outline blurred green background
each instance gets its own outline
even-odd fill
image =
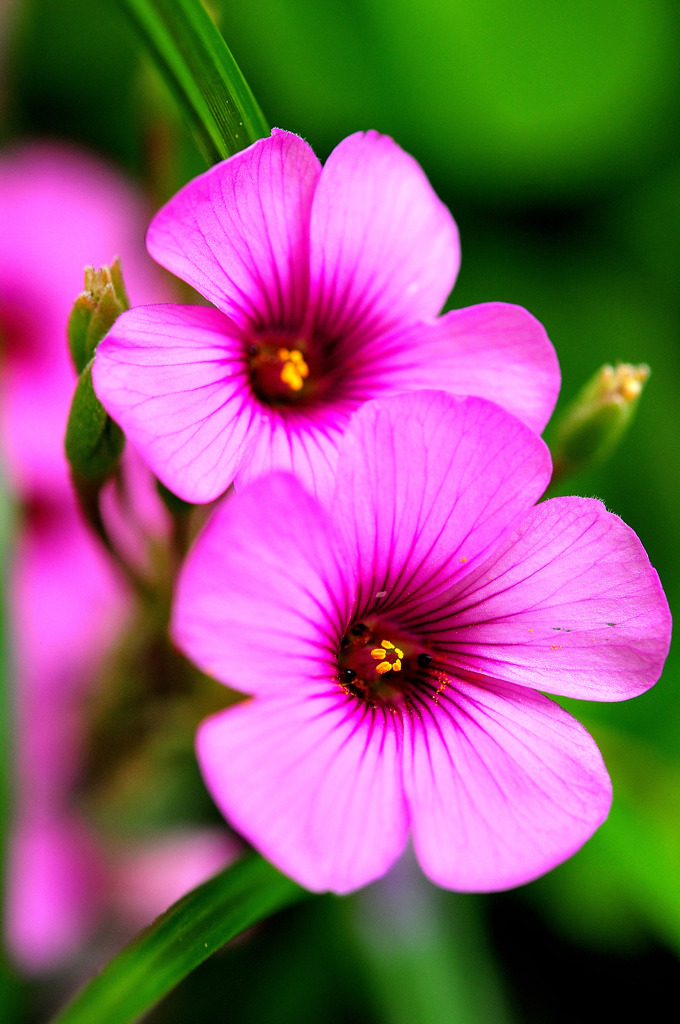
[[[679,599],[680,383],[680,139],[680,8],[675,0],[413,0],[212,0],[209,6],[271,124],[303,134],[323,160],[344,134],[371,127],[387,132],[417,157],[459,224],[464,259],[452,306],[499,299],[523,304],[542,321],[556,346],[563,372],[562,407],[602,362],[648,362],[653,372],[632,430],[606,466],[567,481],[562,492],[598,496],[638,532],[663,580],[672,609]],[[405,868],[403,884],[390,879],[347,901],[324,897],[287,912],[198,971],[152,1017],[153,1021],[465,1022],[571,1022],[586,1004],[591,1012],[625,1020],[654,1012],[648,998],[674,997],[680,977],[680,663],[672,651],[665,674],[653,691],[627,704],[569,706],[597,738],[612,776],[615,796],[611,818],[577,856],[545,878],[514,892],[485,898],[440,893]],[[87,145],[142,181],[158,203],[204,165],[122,12],[112,0],[27,0],[3,5],[0,131],[2,143],[43,134]],[[19,983],[9,973],[0,1020],[38,1020],[54,998],[54,987]]]

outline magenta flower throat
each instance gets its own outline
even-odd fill
[[[463,891],[500,889],[529,881],[575,852],[608,815],[611,786],[599,752],[589,734],[545,693],[599,700],[621,700],[640,694],[658,679],[668,647],[671,618],[657,576],[634,533],[598,501],[564,497],[535,505],[551,477],[550,458],[542,441],[516,418],[485,400],[425,391],[367,403],[353,416],[340,448],[336,489],[326,506],[317,502],[289,475],[277,474],[258,480],[221,505],[190,553],[180,577],[172,622],[176,642],[206,671],[252,698],[204,721],[197,739],[198,758],[210,791],[227,819],[274,864],[310,889],[346,892],[381,876],[401,853],[410,835],[424,872],[438,884]]]
[[[457,229],[448,210],[437,198],[418,164],[387,137],[371,132],[349,136],[334,150],[323,169],[308,145],[294,134],[279,130],[187,184],[153,219],[146,241],[154,259],[193,286],[216,307],[168,305],[140,306],[123,314],[99,348],[93,378],[98,396],[165,485],[190,502],[214,500],[235,478],[242,482],[277,468],[293,472],[314,492],[325,495],[332,491],[338,444],[350,415],[362,402],[379,396],[435,387],[454,393],[479,395],[503,405],[539,432],[550,417],[560,384],[556,355],[541,325],[521,307],[493,302],[437,316],[455,281],[460,261]]]

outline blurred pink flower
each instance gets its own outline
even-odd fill
[[[115,255],[120,256],[132,302],[156,301],[170,296],[138,240],[147,214],[141,198],[112,168],[88,155],[56,144],[27,144],[0,156],[0,208],[3,216],[0,237],[0,322],[2,326],[2,400],[0,406],[0,434],[11,483],[24,494],[34,487],[52,486],[62,493],[70,489],[63,452],[63,436],[75,379],[66,348],[66,325],[73,301],[82,286],[84,265],[109,263]]]
[[[213,828],[193,828],[164,833],[154,839],[130,848],[122,854],[116,867],[114,902],[120,916],[140,930],[169,907],[170,904],[223,868],[227,862],[236,859],[242,852],[242,844],[221,830]]]
[[[217,307],[158,305],[135,308],[122,315],[99,347],[92,378],[99,398],[164,484],[188,501],[206,502],[219,496],[236,477],[240,483],[275,468],[290,470],[321,495],[332,490],[338,443],[352,411],[372,397],[432,387],[494,400],[540,431],[551,414],[560,385],[556,356],[542,326],[524,308],[492,302],[437,316],[454,283],[460,260],[457,228],[448,210],[437,198],[419,165],[390,139],[375,132],[353,134],[338,145],[323,168],[308,145],[294,134],[275,129],[270,138],[261,140],[187,184],[153,219],[146,239],[149,250],[157,261],[192,285]]]
[[[141,302],[168,296],[139,239],[146,216],[143,200],[119,175],[97,159],[57,144],[28,144],[0,156],[0,330],[1,352],[0,439],[10,482],[24,508],[10,573],[10,617],[16,684],[14,744],[16,755],[15,822],[9,853],[6,932],[10,951],[21,966],[30,970],[50,969],[78,949],[92,928],[113,884],[106,853],[72,806],[72,789],[81,771],[83,704],[95,670],[127,617],[131,596],[79,516],[63,451],[65,425],[75,381],[66,346],[66,322],[86,264],[101,265],[119,254],[132,299]],[[132,559],[141,564],[145,555],[135,521],[152,537],[167,527],[152,477],[129,447],[124,458],[124,474],[134,506],[122,508],[112,482],[103,496],[103,512],[113,533]]]
[[[551,478],[550,458],[544,443],[516,418],[485,400],[426,391],[367,403],[353,417],[341,445],[335,493],[327,508],[315,501],[292,476],[276,473],[256,482],[220,505],[183,566],[176,595],[172,629],[177,642],[205,671],[254,698],[205,720],[196,739],[199,761],[209,788],[226,818],[273,863],[309,889],[347,892],[382,875],[403,850],[410,832],[424,873],[439,885],[469,892],[501,889],[529,881],[575,852],[607,816],[611,798],[610,781],[592,737],[568,714],[539,691],[608,702],[642,693],[658,679],[668,648],[671,618],[659,580],[635,534],[598,501],[567,496],[533,506]]]

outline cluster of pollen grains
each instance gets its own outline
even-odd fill
[[[428,699],[437,700],[445,687],[449,677],[441,671],[435,671],[433,657],[416,638],[407,635],[389,623],[368,620],[351,625],[342,640],[338,656],[338,682],[347,695],[358,699],[374,708],[380,705],[394,712],[401,707],[418,713],[418,708]]]

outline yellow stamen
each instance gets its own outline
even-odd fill
[[[398,648],[395,647],[395,652],[397,656],[398,659],[402,659],[404,656],[404,652]]]
[[[387,661],[383,661],[382,663],[376,666],[376,671],[381,675],[386,673],[392,670],[393,666],[389,663]]]
[[[394,644],[392,643],[388,640],[384,640],[380,642],[382,646],[385,650],[394,649]]]
[[[402,664],[400,659],[398,659],[392,664],[392,668],[395,672],[401,670]]]

